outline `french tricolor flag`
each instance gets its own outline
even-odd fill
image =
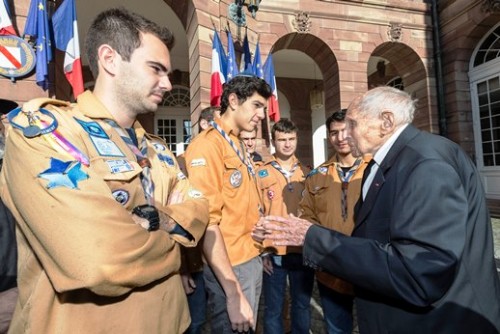
[[[212,49],[212,59],[211,78],[210,101],[211,106],[220,106],[222,92],[223,90],[222,85],[226,82],[225,77],[224,70],[227,66],[227,57],[226,55],[218,34],[214,28],[214,33]]]
[[[17,36],[17,34],[14,29],[10,18],[10,14],[8,5],[6,1],[8,0],[3,0],[0,4],[0,35],[13,35]]]
[[[278,95],[276,82],[275,75],[272,53],[269,54],[263,67],[264,73],[264,79],[271,87],[273,94],[268,101],[268,113],[270,120],[276,122],[280,120],[280,113],[278,101]]]
[[[80,54],[80,50],[77,23],[75,1],[73,0],[64,0],[52,17],[55,44],[56,48],[64,52],[65,52],[64,65],[64,72],[73,89],[73,95],[76,97],[84,91],[82,70]]]

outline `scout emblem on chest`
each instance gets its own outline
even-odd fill
[[[242,181],[242,174],[240,171],[236,170],[230,176],[230,184],[235,188],[239,187],[241,185]]]
[[[112,196],[114,197],[116,201],[122,205],[124,205],[128,202],[129,198],[129,193],[126,191],[122,189],[119,189],[112,192]]]

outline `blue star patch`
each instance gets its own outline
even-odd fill
[[[58,187],[67,187],[71,189],[78,188],[78,183],[79,181],[88,179],[88,174],[81,170],[81,163],[77,161],[69,161],[65,162],[51,157],[50,163],[50,167],[38,175],[38,177],[48,180],[47,189],[50,189]]]

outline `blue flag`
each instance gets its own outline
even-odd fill
[[[260,49],[259,43],[257,43],[255,51],[253,66],[253,74],[258,77],[264,79],[264,74],[261,60]]]
[[[46,0],[32,0],[28,14],[25,28],[24,35],[29,35],[35,39],[36,63],[36,83],[45,90],[47,90],[49,86],[48,69],[48,64],[52,59],[51,36],[49,26],[46,3]]]
[[[240,72],[252,72],[252,66],[251,53],[247,34],[246,32],[245,35],[243,45],[243,52],[240,64]]]
[[[231,79],[239,74],[238,67],[237,68],[236,58],[233,41],[232,36],[230,30],[227,30],[228,47],[227,62],[227,69],[226,73],[227,81],[231,80]]]

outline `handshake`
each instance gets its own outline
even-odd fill
[[[305,237],[308,230],[313,224],[306,220],[296,217],[292,213],[289,217],[271,216],[261,217],[252,230],[252,238],[259,243],[263,243],[264,240],[269,241],[272,246],[302,246],[304,243]]]

